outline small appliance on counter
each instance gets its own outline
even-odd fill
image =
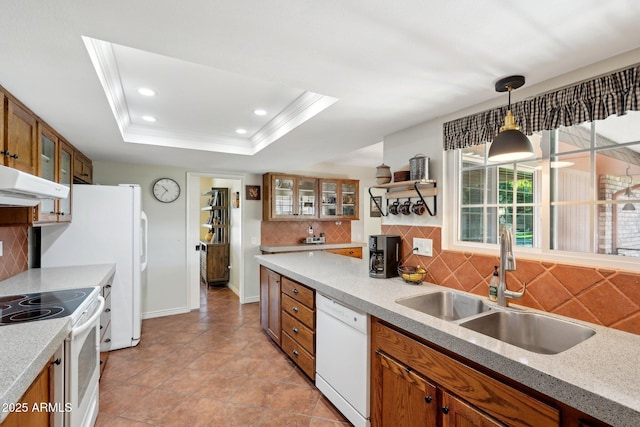
[[[369,276],[377,278],[388,278],[398,276],[398,266],[400,258],[400,253],[401,237],[396,235],[371,235],[369,238],[369,254],[370,258],[369,269]]]
[[[325,236],[315,237],[317,236],[311,236],[313,237],[308,237],[304,239],[304,243],[307,244],[324,244],[326,241]]]

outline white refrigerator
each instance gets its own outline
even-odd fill
[[[41,227],[41,267],[51,267],[116,263],[116,271],[111,290],[111,343],[110,350],[135,346],[140,341],[142,318],[142,298],[144,285],[143,274],[147,264],[147,234],[148,224],[146,216],[142,209],[140,185],[122,184],[118,186],[88,185],[73,185],[72,195],[72,222],[67,224]]]

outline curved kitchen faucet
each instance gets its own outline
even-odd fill
[[[516,260],[512,250],[513,245],[511,231],[505,227],[501,233],[500,242],[499,284],[497,291],[497,302],[499,306],[508,307],[508,299],[517,299],[522,298],[526,290],[526,284],[525,282],[521,292],[509,291],[506,286],[506,271],[516,271]]]

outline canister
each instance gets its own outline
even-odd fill
[[[382,164],[376,168],[376,181],[378,185],[389,183],[391,180],[391,175],[390,168],[388,165]]]
[[[429,165],[429,158],[422,154],[417,154],[409,160],[410,170],[410,180],[425,180],[429,179],[428,167]]]

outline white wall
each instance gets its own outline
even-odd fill
[[[163,166],[154,166],[105,162],[94,162],[94,180],[95,184],[113,185],[124,183],[135,183],[142,187],[142,205],[149,218],[149,261],[146,273],[147,292],[143,297],[143,312],[145,318],[154,317],[190,311],[190,281],[187,274],[188,260],[185,250],[187,246],[186,229],[186,177],[188,170]],[[242,240],[239,245],[243,252],[244,264],[238,268],[244,273],[244,280],[238,283],[242,302],[259,301],[259,271],[254,256],[259,254],[260,238],[261,201],[244,201],[244,189],[238,189],[241,193],[241,212]],[[161,203],[154,199],[151,190],[153,183],[161,177],[169,177],[176,180],[181,186],[182,192],[177,201],[169,204]],[[254,185],[261,184],[261,175],[249,174],[239,174],[244,185]],[[194,253],[196,242],[192,243]],[[214,171],[205,172],[215,175]]]

